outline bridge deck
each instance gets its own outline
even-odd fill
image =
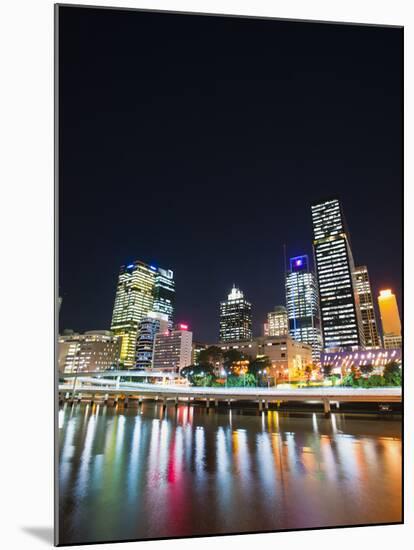
[[[83,385],[74,389],[68,385],[60,385],[58,391],[78,394],[113,395],[113,394],[134,397],[145,397],[163,399],[191,399],[245,401],[258,401],[262,400],[266,402],[286,401],[345,402],[402,402],[401,388],[376,388],[370,389],[356,388],[315,388],[293,389],[257,388],[208,388],[165,386],[145,384],[130,386],[126,385],[105,387],[90,385]]]

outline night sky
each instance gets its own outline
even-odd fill
[[[77,330],[109,329],[119,266],[138,259],[174,270],[176,283],[176,320],[188,322],[197,341],[218,341],[220,303],[235,282],[253,304],[254,334],[259,334],[267,312],[284,301],[283,242],[289,256],[312,252],[311,203],[322,198],[338,195],[342,202],[350,231],[355,262],[368,266],[375,297],[380,287],[391,287],[402,302],[402,29],[328,24],[61,7],[59,11],[60,214],[59,293],[63,298],[59,327]]]

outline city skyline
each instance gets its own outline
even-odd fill
[[[122,34],[113,28],[113,13],[91,10],[81,15],[74,10],[62,22],[61,120],[60,265],[60,329],[71,328],[78,331],[109,328],[118,268],[137,259],[170,267],[176,280],[176,318],[194,327],[197,340],[210,342],[217,340],[217,303],[237,283],[253,305],[253,334],[258,334],[272,306],[284,303],[284,243],[289,257],[306,254],[312,257],[312,227],[309,205],[323,197],[338,194],[347,215],[356,265],[368,265],[374,297],[383,288],[393,288],[402,312],[401,237],[401,164],[400,67],[393,62],[401,48],[401,35],[391,29],[356,27],[342,34],[338,25],[313,24],[301,27],[306,51],[297,45],[292,32],[298,23],[272,21],[271,32],[263,21],[249,21],[250,40],[246,43],[244,21],[191,16],[191,23],[174,15],[140,14],[139,21],[117,12]],[[160,28],[170,47],[168,52],[148,48],[154,28]],[[214,32],[215,43],[205,42],[205,32]],[[258,79],[266,84],[257,89],[250,84]],[[76,44],[63,38],[75,32]],[[120,89],[110,83],[122,79]],[[82,91],[74,83],[82,81]]]
[[[170,294],[174,295],[176,282],[174,279],[174,271],[170,270],[166,270],[158,266],[151,265],[140,259],[135,259],[129,264],[122,265],[118,271],[119,274],[130,271],[133,266],[140,265],[145,266],[145,267],[149,273],[154,272],[154,284],[157,289],[154,295],[151,299],[153,306],[148,306],[148,312],[158,312],[165,314],[167,310],[171,314],[170,317],[169,328],[172,329],[172,316],[179,305],[180,299],[176,305],[174,296],[172,304],[166,311],[165,306],[159,307],[160,299],[160,287],[167,297]],[[251,310],[250,315],[253,320],[251,333],[252,337],[260,336],[263,332],[263,327],[272,311],[269,300],[269,307],[263,324],[261,317],[260,320],[255,311],[255,304],[251,302]],[[306,269],[316,270],[314,253],[310,255],[310,262],[307,254],[288,259],[292,267],[292,261],[298,258],[306,258]],[[197,338],[206,342],[213,342],[217,340],[217,334],[211,339],[206,339],[198,336],[197,327],[191,326],[191,330],[195,330],[197,334]],[[372,306],[375,312],[374,316],[379,319],[380,313],[378,304],[373,300]],[[220,316],[218,311],[215,320],[216,333],[220,333]],[[289,278],[289,274],[293,271],[291,266],[287,271],[283,271],[284,279],[284,285],[286,285]],[[188,323],[188,318],[191,317],[191,311],[177,320]],[[78,332],[86,332],[92,330],[108,330],[108,326],[99,328],[89,327],[86,330]],[[117,293],[114,294],[115,300],[113,308],[111,325],[112,325],[116,307]],[[336,201],[338,199],[330,197],[329,199],[323,199],[318,202],[322,204],[328,201],[329,202],[332,200]],[[356,277],[362,268],[354,265],[354,273]],[[288,306],[288,302],[286,293],[286,289],[282,308]],[[239,291],[238,286],[233,283],[230,293],[234,292],[235,290]],[[378,293],[381,292],[379,285],[371,285],[372,281],[370,281],[370,287],[374,288],[378,287]],[[400,297],[396,292],[395,297],[399,308]],[[284,243],[284,260],[286,263],[286,246]],[[73,330],[73,327],[64,327],[63,330]],[[170,287],[165,287],[165,281],[170,285],[173,285]],[[352,241],[350,233],[347,234],[350,242]],[[340,205],[342,212],[343,210],[341,201],[338,201]],[[347,228],[348,226],[346,219],[343,220]],[[171,282],[169,284],[167,278],[167,275]],[[217,304],[222,303],[221,301],[217,301]],[[308,206],[312,209],[312,204]],[[60,296],[58,300],[63,300]],[[300,337],[296,339],[300,342]],[[367,346],[372,345],[367,342]],[[119,286],[119,280],[116,286]],[[157,280],[158,284],[155,281]]]
[[[158,266],[148,264],[141,259],[136,259],[130,264],[121,266],[119,272],[119,278],[115,295],[115,302],[112,317],[112,323],[113,323],[117,308],[117,302],[119,299],[119,285],[124,285],[123,277],[128,273],[132,274],[137,267],[142,270],[146,271],[149,275],[153,276],[153,294],[151,298],[147,297],[146,300],[151,302],[152,305],[148,305],[138,317],[145,319],[145,315],[161,315],[168,320],[168,315],[166,315],[166,311],[170,314],[169,319],[168,326],[171,331],[173,324],[172,320],[176,306],[175,301],[175,287],[174,272],[171,270],[166,270]],[[314,257],[310,263],[308,255],[301,255],[289,259],[289,269],[286,265],[285,278],[286,291],[284,305],[280,306],[275,306],[273,310],[289,308],[290,294],[291,291],[287,291],[291,283],[289,282],[297,269],[300,272],[304,270],[305,276],[311,277],[315,277],[314,285],[315,287],[313,300],[316,300],[315,306],[318,310],[320,306],[320,300],[317,286],[316,275],[312,271],[316,269]],[[351,237],[341,203],[338,199],[330,197],[329,199],[324,199],[310,206],[314,216],[314,207],[319,208],[326,204],[331,208],[331,202],[340,212],[340,218],[336,218],[332,222],[330,211],[328,212],[329,218],[329,226],[322,230],[329,233],[333,231],[337,233],[343,230],[342,223],[346,227],[347,235],[349,242],[351,242]],[[218,331],[221,335],[222,327],[222,316],[224,304],[232,304],[231,300],[245,300],[244,293],[233,283],[232,288],[226,300],[219,302],[220,306],[220,311],[217,316],[216,323],[218,326]],[[267,313],[265,323],[260,325],[260,330],[253,330],[252,327],[246,337],[240,338],[226,338],[223,340],[248,340],[254,337],[262,336],[263,330],[269,330],[268,324],[269,316],[276,312],[272,310]],[[366,266],[354,266],[353,271],[355,278],[354,284],[355,286],[354,291],[361,297],[361,283],[357,281],[360,273],[364,273],[367,278]],[[380,342],[377,343],[366,340],[359,345],[370,347],[380,347]],[[253,318],[254,304],[246,302],[249,307],[249,318]],[[378,314],[371,294],[371,308],[374,308],[374,319]],[[164,294],[162,300],[163,306],[159,307],[160,299],[160,287]],[[362,307],[358,305],[359,315],[363,315],[364,302],[361,303]],[[321,222],[317,221],[316,231],[322,231],[318,225]],[[395,300],[398,308],[398,296],[393,295]],[[371,285],[369,279],[367,279],[370,293]],[[165,310],[165,299],[168,303],[167,310]],[[190,329],[197,331],[197,327],[191,326]],[[364,330],[362,324],[363,320],[361,316],[361,330]],[[144,281],[144,287],[148,286],[148,282]],[[136,350],[136,340],[132,348]],[[296,340],[301,341],[302,337],[297,337]],[[290,331],[293,336],[293,332],[291,327]],[[130,318],[130,312],[126,315]],[[286,249],[285,252],[285,261],[286,263]],[[314,238],[316,236],[314,227]],[[128,310],[125,310],[123,317]],[[133,309],[137,307],[133,305]],[[218,339],[214,339],[210,343]],[[336,210],[334,214],[336,217]],[[309,288],[306,292],[310,291]]]

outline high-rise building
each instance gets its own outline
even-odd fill
[[[307,255],[303,255],[291,258],[290,257],[289,270],[286,276],[286,295],[287,313],[289,321],[289,333],[293,340],[306,343],[312,346],[312,358],[315,363],[320,362],[320,355],[322,348],[322,338],[320,318],[318,290],[316,278],[309,265],[309,259]]]
[[[325,350],[353,349],[359,347],[364,347],[365,343],[358,295],[354,278],[355,267],[351,250],[349,235],[340,203],[338,199],[331,199],[312,204],[312,217],[314,238],[313,242],[319,292],[323,342]]]
[[[384,348],[388,349],[393,348],[400,348],[402,345],[401,324],[396,296],[390,289],[380,291],[378,301],[382,326],[384,344]]]
[[[112,332],[103,330],[89,331],[82,334],[77,333],[68,330],[58,337],[58,362],[59,372],[69,373],[82,372],[95,372],[118,368],[119,363],[120,345],[120,339],[112,334]]]
[[[265,327],[265,335],[270,336],[286,336],[288,333],[288,317],[286,308],[280,305],[279,306],[275,306],[274,311],[267,313],[267,323],[264,324],[267,325],[267,331]]]
[[[234,286],[228,296],[227,300],[220,303],[220,341],[243,340],[250,340],[252,337],[252,316],[251,312],[252,308],[250,303],[245,299],[242,291]]]
[[[128,368],[136,368],[136,350],[139,322],[156,306],[158,312],[165,313],[172,317],[173,311],[173,303],[171,294],[174,290],[173,273],[137,260],[130,264],[121,266],[118,279],[115,301],[112,318],[111,329],[114,333],[122,338],[121,351],[121,362]],[[166,289],[165,279],[169,281],[169,288]]]
[[[191,365],[192,361],[192,332],[187,329],[185,325],[179,325],[177,329],[164,332],[158,332],[155,336],[154,342],[153,369],[158,371],[165,371],[178,372],[185,367]]]
[[[175,298],[175,288],[174,275],[172,270],[166,270],[158,267],[155,278],[153,311],[168,315],[170,329],[173,325],[173,317]]]
[[[378,348],[381,346],[377,328],[376,317],[371,287],[367,267],[365,266],[356,266],[354,272],[357,292],[359,297],[359,302],[361,314],[366,348]]]
[[[149,312],[139,324],[136,351],[136,369],[147,369],[152,367],[154,341],[155,335],[159,332],[168,332],[169,328],[169,320],[167,314],[156,312]]]

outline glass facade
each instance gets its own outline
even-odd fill
[[[316,277],[309,269],[309,260],[307,255],[290,258],[290,267],[289,271],[286,275],[286,297],[287,311],[289,322],[289,333],[293,340],[306,343],[312,346],[312,358],[315,363],[320,362],[320,355],[322,348],[322,339],[320,319],[318,292]]]
[[[158,268],[155,279],[154,296],[154,304],[153,311],[168,315],[169,325],[171,329],[173,325],[173,318],[175,298],[175,284],[173,271],[160,268]]]
[[[172,317],[173,311],[173,302],[171,296],[174,290],[173,272],[154,267],[138,260],[128,265],[121,266],[119,274],[111,325],[111,330],[117,335],[122,337],[120,359],[122,364],[128,368],[136,368],[136,350],[139,324],[148,313],[156,307],[158,312],[163,309],[168,309]],[[164,279],[169,280],[169,287],[164,283]]]
[[[220,341],[252,340],[252,324],[251,305],[244,297],[243,292],[233,286],[232,290],[228,296],[227,300],[220,303]]]
[[[151,312],[139,323],[136,352],[136,369],[148,369],[152,367],[153,357],[153,351],[155,335],[159,332],[168,332],[169,326],[168,316],[166,314],[155,312]]]
[[[360,266],[355,268],[354,272],[357,292],[359,297],[359,302],[362,320],[364,334],[365,346],[367,348],[380,348],[380,341],[378,333],[377,324],[372,293],[367,267],[365,266]]]
[[[341,206],[338,199],[330,199],[312,205],[312,216],[314,237],[313,241],[319,293],[323,341],[324,349],[348,349],[365,345],[358,296],[354,279],[354,264],[350,244],[349,235],[346,228]]]

